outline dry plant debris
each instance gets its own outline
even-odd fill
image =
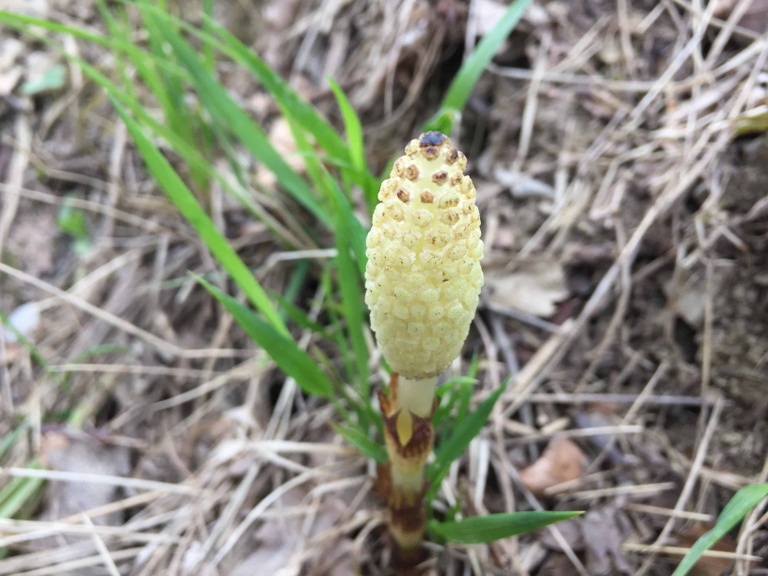
[[[766,479],[768,348],[768,136],[763,132],[735,137],[733,122],[767,105],[768,51],[762,1],[536,1],[478,86],[454,138],[470,158],[490,259],[502,263],[497,282],[507,302],[485,296],[466,350],[480,358],[476,401],[509,374],[516,376],[485,432],[444,483],[440,498],[465,514],[544,507],[589,509],[572,536],[559,527],[485,547],[440,549],[433,573],[597,574],[669,575],[699,522],[712,522],[736,487]],[[154,185],[104,95],[68,65],[60,88],[25,93],[22,86],[64,61],[47,46],[2,29],[0,41],[0,311],[7,314],[28,302],[40,303],[40,329],[29,336],[50,368],[44,371],[27,350],[0,337],[0,438],[8,438],[29,422],[0,461],[0,488],[19,478],[49,478],[43,496],[75,516],[50,515],[37,500],[24,523],[0,519],[0,575],[65,574],[239,574],[270,562],[289,573],[342,574],[350,565],[367,574],[382,574],[384,520],[371,502],[369,465],[328,431],[329,410],[276,373],[186,272],[210,273],[215,264]],[[340,120],[324,78],[337,79],[363,120],[370,156],[380,168],[433,111],[455,70],[503,2],[413,1],[309,2],[216,3],[221,17],[333,120]],[[213,189],[209,203],[215,219],[268,287],[282,293],[293,265],[282,241]],[[588,461],[585,470],[555,492],[534,495],[517,472],[548,456],[546,447],[559,433],[578,445]],[[756,574],[768,555],[766,517],[758,515],[720,554],[719,563],[701,562],[698,573]],[[104,30],[91,0],[9,1],[0,7]],[[120,454],[100,472],[112,474],[111,489],[83,504],[68,493],[92,494],[93,463],[78,452],[77,428],[96,436],[85,444]],[[232,70],[227,85],[268,126],[279,112],[250,77]],[[81,255],[54,222],[68,195],[89,222],[90,250]],[[257,196],[285,236],[321,259],[292,215]],[[552,275],[532,274],[523,295],[503,293],[527,262],[550,263]],[[113,72],[115,64],[103,50],[68,39],[66,48]],[[53,433],[67,439],[61,462],[38,470],[29,464],[43,457]],[[297,538],[289,550],[272,537],[288,528]],[[609,416],[584,418],[597,403]],[[316,293],[302,294],[309,309]]]

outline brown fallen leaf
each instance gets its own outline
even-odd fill
[[[622,544],[632,531],[628,521],[616,507],[608,506],[589,510],[585,515],[558,524],[558,529],[566,543],[575,551],[585,551],[585,565],[589,574],[593,576],[616,576],[632,573],[632,569],[621,549]],[[540,539],[541,543],[549,549],[559,552],[563,551],[560,541],[547,532],[543,532]]]
[[[274,148],[294,171],[301,173],[304,171],[304,163],[302,157],[298,152],[296,143],[288,123],[285,119],[279,118],[272,125],[269,131],[269,138],[270,142]],[[269,188],[276,186],[276,176],[262,164],[257,169],[257,178],[264,187]]]
[[[581,524],[586,551],[586,566],[589,574],[596,576],[603,576],[625,574],[632,574],[632,569],[621,550],[623,539],[623,531],[619,523],[618,511],[613,506],[589,510],[584,517]]]
[[[587,464],[587,457],[577,445],[565,436],[556,436],[551,441],[542,455],[539,459],[520,473],[521,479],[528,489],[536,495],[542,495],[548,489],[559,484],[579,478],[583,473]]]
[[[116,476],[127,476],[130,472],[130,454],[128,448],[110,445],[93,436],[77,431],[62,430],[44,434],[41,443],[40,461],[49,469],[59,471]],[[41,520],[56,520],[72,516],[116,501],[120,496],[120,488],[112,485],[90,482],[67,481],[49,483],[47,488],[44,508],[37,518]],[[93,518],[94,524],[109,525],[118,525],[121,521],[121,513],[114,513]]]
[[[558,303],[567,299],[570,295],[564,271],[559,263],[544,259],[517,261],[512,269],[498,268],[491,265],[486,267],[484,298],[487,302],[503,308],[513,308],[537,316],[545,318],[554,315]]]
[[[56,239],[59,234],[59,229],[56,222],[56,215],[53,210],[41,209],[22,213],[14,219],[8,240],[10,251],[18,257],[22,264],[23,270],[29,274],[37,277],[41,277],[51,273],[54,269],[55,259]]]

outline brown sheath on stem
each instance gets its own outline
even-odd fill
[[[418,551],[425,532],[426,516],[423,499],[426,489],[424,474],[425,464],[433,446],[434,436],[431,420],[432,413],[425,416],[416,415],[406,407],[400,405],[398,401],[398,375],[393,373],[390,382],[390,392],[389,397],[379,392],[379,399],[385,423],[384,429],[387,450],[389,457],[389,492],[386,496],[390,517],[390,530],[402,556],[409,557],[418,556]]]

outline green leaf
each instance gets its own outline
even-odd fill
[[[488,543],[501,539],[533,531],[548,525],[569,519],[581,514],[583,512],[571,512],[529,511],[531,512],[503,513],[472,517],[458,521],[442,522],[434,520],[429,523],[429,530],[436,535],[448,541],[466,544]]]
[[[63,203],[59,211],[57,218],[57,225],[61,231],[76,238],[88,238],[88,231],[84,213],[73,206],[72,198],[68,197]]]
[[[500,46],[506,39],[517,24],[532,0],[516,0],[509,5],[504,15],[495,26],[478,44],[472,53],[463,64],[461,68],[452,82],[438,112],[426,124],[425,130],[437,130],[449,134],[453,124],[465,106],[473,89]]]
[[[63,65],[57,64],[52,67],[43,74],[40,78],[30,81],[25,82],[21,88],[22,94],[30,96],[60,89],[64,86],[66,77],[66,71]]]
[[[768,496],[768,483],[745,486],[738,491],[724,508],[720,514],[714,527],[700,537],[691,548],[671,576],[686,576],[706,551],[725,535],[763,500]]]
[[[478,405],[476,409],[457,422],[450,436],[441,442],[435,451],[435,460],[428,470],[427,477],[430,483],[430,488],[426,498],[428,502],[432,500],[438,491],[440,483],[447,472],[452,462],[463,454],[469,444],[479,433],[485,424],[496,402],[507,386],[508,378],[491,395]]]
[[[195,275],[198,282],[216,298],[221,302],[242,328],[261,348],[265,350],[283,372],[294,379],[305,393],[329,399],[333,394],[333,386],[329,379],[318,367],[314,359],[301,349],[292,338],[281,333],[268,323],[257,316],[254,311],[200,277]]]
[[[149,169],[161,187],[196,231],[217,260],[221,264],[250,300],[280,334],[287,335],[288,331],[284,324],[280,315],[274,307],[261,286],[226,239],[216,227],[176,172],[134,119],[128,115],[126,111],[116,99],[112,98],[113,104],[125,123]]]
[[[385,463],[388,458],[386,450],[383,446],[375,442],[367,435],[357,428],[332,423],[333,429],[349,442],[353,446],[365,456],[381,464]]]

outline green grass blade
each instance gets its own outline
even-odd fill
[[[0,10],[0,24],[4,24],[17,30],[22,33],[28,32],[35,27],[41,28],[50,32],[68,34],[80,39],[84,40],[108,47],[114,47],[114,42],[106,36],[63,24],[55,22]]]
[[[105,0],[97,0],[96,5],[102,18],[106,24],[108,33],[111,38],[128,43],[130,42],[130,31],[128,23],[129,18],[124,7],[120,11],[118,15],[121,21],[120,23],[108,8]],[[135,86],[130,80],[130,74],[127,69],[126,62],[134,60],[130,56],[127,58],[118,57],[114,59],[117,72],[130,96],[135,98]],[[143,63],[143,59],[137,58],[139,65],[134,64],[138,73],[141,75],[142,71],[140,67]],[[121,54],[123,53],[115,49],[114,54]]]
[[[736,492],[736,493],[721,512],[714,527],[700,537],[691,548],[671,576],[685,576],[701,558],[703,554],[725,535],[763,500],[768,497],[768,483],[747,485]]]
[[[515,0],[509,6],[504,15],[496,25],[478,44],[472,53],[463,64],[450,86],[437,113],[426,123],[425,130],[438,130],[450,135],[453,122],[464,108],[474,87],[498,49],[517,24],[532,0]]]
[[[155,63],[169,60],[164,51],[164,36],[156,20],[145,17],[143,24],[148,36],[148,44],[151,52],[145,57],[131,59],[146,81],[151,88],[152,92],[161,104],[166,120],[175,132],[185,137],[192,141],[194,123],[190,122],[189,111],[185,98],[184,87],[179,74],[156,69]]]
[[[548,525],[569,519],[581,514],[581,512],[571,512],[529,511],[531,512],[503,513],[472,517],[458,521],[442,522],[434,520],[429,523],[429,530],[436,535],[448,541],[466,544],[488,543],[501,539],[533,531]]]
[[[214,0],[203,0],[203,28],[206,33],[210,33],[210,24],[213,20],[214,4]],[[206,66],[209,71],[213,71],[215,68],[215,47],[211,44],[206,44],[203,46],[204,60]]]
[[[280,332],[268,323],[261,319],[249,308],[200,277],[196,276],[197,281],[209,291],[232,315],[244,331],[262,348],[266,351],[284,373],[293,378],[305,393],[329,399],[333,394],[333,385],[326,375],[319,369],[314,359],[301,349],[291,337]]]
[[[149,169],[161,187],[196,231],[209,249],[253,304],[265,317],[278,332],[287,336],[288,332],[280,315],[268,298],[266,293],[222,234],[218,230],[176,172],[134,119],[130,117],[118,101],[113,98],[112,102],[126,125]]]
[[[348,145],[352,171],[347,171],[355,182],[362,188],[368,210],[371,214],[377,202],[377,195],[380,181],[372,175],[366,161],[362,126],[359,117],[343,91],[334,80],[329,79],[330,86],[336,98],[344,122]]]
[[[432,420],[434,429],[439,432],[442,424],[445,422],[460,400],[464,398],[467,393],[471,396],[474,385],[478,382],[474,377],[467,376],[453,378],[446,382],[439,387],[437,394],[440,400],[440,404],[434,414]]]
[[[338,254],[336,260],[338,268],[338,277],[343,313],[346,323],[347,332],[355,358],[356,371],[359,379],[361,396],[366,400],[370,397],[369,384],[369,372],[368,367],[369,353],[364,334],[363,299],[359,271],[354,265],[350,252],[349,236],[344,225],[339,223],[336,237]]]
[[[0,518],[7,518],[18,517],[19,512],[25,509],[29,502],[37,496],[45,483],[45,479],[39,478],[13,477],[0,491]],[[27,467],[31,469],[42,469],[41,464],[36,460],[30,461]]]
[[[281,185],[289,194],[329,228],[333,225],[330,216],[322,207],[305,181],[292,169],[272,146],[263,130],[257,126],[245,111],[237,105],[225,89],[206,68],[191,46],[170,26],[161,27],[165,39],[189,74],[203,105],[217,123],[230,129],[247,149],[266,166],[271,170]]]
[[[333,337],[326,328],[317,322],[311,320],[304,310],[283,297],[282,295],[275,293],[273,296],[278,304],[283,315],[293,321],[300,327],[310,331],[328,340],[333,340]]]
[[[451,463],[463,454],[469,444],[479,433],[485,424],[496,402],[505,389],[509,380],[506,380],[503,384],[464,418],[456,423],[449,437],[441,441],[435,452],[435,460],[428,470],[427,477],[430,483],[430,487],[427,497],[427,502],[431,501],[439,488],[440,483],[447,472]]]
[[[362,126],[359,118],[343,91],[334,80],[329,79],[330,86],[335,96],[341,112],[345,127],[351,164],[362,174],[368,173],[368,169],[365,158],[364,144]]]
[[[16,427],[9,433],[0,439],[0,461],[4,458],[6,454],[19,439],[30,427],[29,423],[26,421]]]
[[[343,234],[346,238],[357,263],[358,272],[361,278],[364,277],[367,260],[366,251],[366,243],[367,231],[355,215],[349,201],[343,194],[336,183],[332,181],[333,193],[332,200],[337,216],[337,236]]]
[[[350,162],[350,151],[333,126],[319,114],[314,107],[301,98],[292,87],[236,37],[215,21],[208,20],[207,24],[221,41],[217,46],[223,53],[242,65],[254,75],[270,93],[274,96],[285,116],[292,119],[315,138],[317,143],[326,153],[342,162]],[[206,43],[214,42],[217,40],[192,30]]]
[[[338,425],[332,422],[333,429],[362,454],[380,464],[384,464],[388,458],[386,450],[383,446],[377,443],[359,429],[348,426]]]

